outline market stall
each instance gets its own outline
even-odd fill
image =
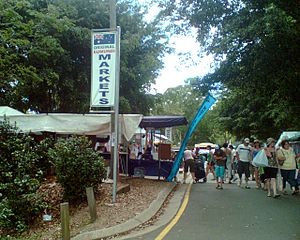
[[[139,127],[146,129],[145,136],[145,141],[144,152],[138,157],[136,159],[130,158],[128,164],[128,174],[131,176],[138,175],[155,176],[167,178],[173,165],[173,161],[171,155],[171,144],[167,143],[167,139],[160,134],[154,132],[158,129],[183,125],[187,124],[186,118],[182,116],[146,116],[142,118]],[[164,143],[159,143],[154,146],[154,141],[155,137],[160,139],[164,139]]]
[[[15,124],[21,131],[29,133],[37,133],[50,132],[63,135],[69,135],[73,134],[78,135],[111,135],[111,119],[110,114],[79,114],[57,113],[49,113],[47,114],[28,114],[18,115],[0,116],[0,121],[6,119],[11,123]],[[128,142],[134,134],[136,129],[140,123],[143,115],[137,114],[120,114],[120,124],[121,134]]]
[[[18,115],[23,115],[25,114],[17,110],[7,106],[0,106],[0,116],[4,116],[5,114],[5,116]]]

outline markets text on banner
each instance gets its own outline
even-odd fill
[[[113,107],[115,102],[115,80],[116,76],[117,46],[117,30],[105,30],[92,30],[92,43],[91,41],[92,49],[92,57],[91,80],[91,99],[90,106],[91,108],[104,107]]]

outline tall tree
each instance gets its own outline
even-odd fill
[[[224,100],[222,104],[221,118],[224,119],[224,130],[233,131],[237,136],[252,135],[264,138],[268,136],[277,136],[281,130],[299,129],[300,125],[299,91],[300,47],[300,27],[299,23],[300,13],[300,6],[298,2],[290,0],[286,1],[272,0],[261,1],[255,0],[205,0],[195,1],[194,0],[170,2],[165,5],[168,14],[172,11],[171,19],[183,22],[183,27],[195,27],[198,31],[198,41],[205,47],[206,51],[215,55],[215,72],[200,79],[196,85],[199,90],[210,90],[221,89]]]
[[[205,96],[194,90],[191,84],[195,79],[187,79],[184,85],[173,88],[169,88],[164,94],[155,96],[155,106],[151,112],[155,115],[182,115],[186,117],[189,123],[191,122],[195,116]],[[215,141],[217,137],[216,130],[214,131],[212,122],[215,123],[215,117],[210,110],[206,117],[199,123],[190,139],[189,144],[193,146],[195,143],[211,141]],[[182,140],[189,126],[182,126],[176,128],[176,132],[174,142],[176,144]]]
[[[41,112],[87,112],[89,108],[90,80],[90,29],[109,28],[109,9],[107,1],[53,0],[9,0],[0,2],[0,65],[1,69],[0,78],[0,104],[11,106],[24,111],[29,108]],[[120,92],[121,112],[138,112],[147,113],[152,103],[152,99],[146,93],[163,65],[161,58],[166,49],[161,26],[156,24],[158,22],[146,23],[143,19],[143,12],[141,6],[130,1],[120,1],[117,6],[117,23],[122,27],[121,46],[121,83]]]

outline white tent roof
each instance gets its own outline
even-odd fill
[[[203,143],[199,143],[194,145],[195,147],[202,148],[207,148],[208,145],[212,146],[211,147],[211,148],[215,148],[215,144],[213,143],[205,142]]]
[[[289,140],[294,138],[300,135],[300,131],[284,131],[280,136],[280,137],[277,142],[275,146],[277,147],[281,144],[282,140]]]
[[[15,123],[18,128],[25,132],[42,132],[46,131],[51,132],[55,132],[61,134],[95,135],[109,135],[111,127],[111,119],[110,114],[61,114],[51,113],[49,114],[45,114],[27,115],[27,114],[16,116],[18,115],[9,116],[5,117],[12,123]],[[143,116],[139,114],[119,114],[120,130],[128,142],[131,139],[135,132]],[[4,119],[4,116],[0,116],[0,121]]]
[[[143,128],[138,127],[135,132],[135,134],[145,134],[146,132],[147,131]]]
[[[4,115],[8,116],[13,115],[23,115],[25,114],[17,110],[7,106],[0,106],[0,116],[4,116]]]
[[[159,134],[154,134],[155,138],[165,140],[169,140],[165,135]]]

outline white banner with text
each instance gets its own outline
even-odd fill
[[[117,43],[117,39],[118,35],[116,31],[97,31],[93,30],[92,33],[92,40],[91,47],[92,51],[91,82],[91,98],[90,107],[113,107],[115,99],[115,87],[116,69]]]

